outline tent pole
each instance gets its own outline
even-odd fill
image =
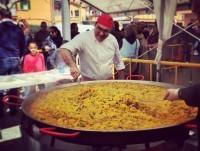
[[[68,41],[71,40],[71,36],[70,32],[71,34],[70,25],[70,8],[69,4],[70,6],[69,0],[63,0],[61,1],[62,5],[62,28],[63,34],[62,32],[63,36],[63,39]]]

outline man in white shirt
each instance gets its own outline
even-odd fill
[[[125,67],[120,55],[119,48],[117,41],[115,37],[109,33],[112,30],[113,26],[113,21],[112,17],[106,14],[102,14],[104,15],[99,16],[95,25],[95,26],[94,30],[88,31],[80,34],[75,37],[74,38],[74,39],[67,43],[63,44],[60,48],[61,55],[63,58],[66,64],[68,64],[70,68],[71,74],[75,80],[81,73],[82,79],[83,80],[85,81],[90,80],[103,80],[112,79],[112,66],[114,62],[117,72],[118,70],[118,75],[119,79],[124,79],[124,70],[123,70]],[[72,56],[78,53],[80,60],[80,72]]]

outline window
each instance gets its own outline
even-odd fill
[[[20,9],[26,11],[26,10],[30,10],[30,0],[25,0],[27,1],[22,0],[24,1],[20,1]]]
[[[79,15],[79,10],[75,10],[75,17],[78,17]]]
[[[54,1],[54,10],[61,11],[61,2],[59,1]]]

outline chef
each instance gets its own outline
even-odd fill
[[[70,42],[63,44],[60,48],[60,52],[66,64],[69,65],[71,74],[74,79],[78,78],[81,74],[81,80],[85,81],[96,80],[105,80],[112,79],[112,68],[114,63],[117,72],[118,70],[118,75],[119,79],[124,79],[124,69],[125,67],[120,55],[119,46],[116,39],[110,33],[113,27],[113,20],[111,16],[106,14],[102,14],[102,15],[98,17],[94,30],[84,32],[80,34],[73,38]],[[80,71],[72,57],[77,54],[79,55],[80,63]]]

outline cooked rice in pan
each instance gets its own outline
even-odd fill
[[[108,83],[82,84],[52,91],[37,98],[32,104],[30,112],[31,115],[38,120],[46,123],[52,125],[65,128],[92,130],[139,130],[157,128],[171,126],[183,123],[192,119],[196,116],[197,109],[188,106],[182,101],[177,101],[171,102],[163,99],[166,92],[166,88],[158,86],[123,82],[110,82]]]

